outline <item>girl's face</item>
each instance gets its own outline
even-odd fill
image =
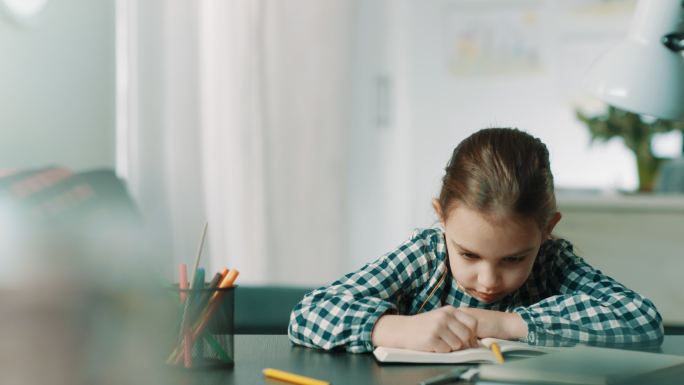
[[[545,231],[541,231],[533,219],[520,219],[503,216],[495,218],[467,208],[457,204],[448,214],[447,221],[443,222],[451,272],[458,283],[468,294],[484,303],[492,303],[515,291],[523,285],[530,273],[540,247],[560,218],[558,212]]]

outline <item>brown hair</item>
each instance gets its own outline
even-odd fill
[[[548,150],[541,140],[517,129],[511,128],[487,128],[473,134],[464,140],[454,149],[453,154],[447,165],[439,198],[442,219],[445,220],[454,203],[459,202],[469,208],[489,214],[512,214],[517,217],[533,219],[543,230],[556,211],[553,177],[551,173]]]

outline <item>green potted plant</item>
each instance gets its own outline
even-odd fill
[[[637,165],[638,177],[638,192],[648,192],[652,191],[661,165],[666,158],[659,157],[654,154],[652,148],[652,139],[655,134],[669,132],[673,130],[680,130],[684,135],[684,122],[679,122],[655,119],[648,119],[637,114],[625,111],[608,105],[607,113],[593,116],[589,116],[580,110],[576,110],[576,117],[587,126],[591,134],[591,143],[597,140],[607,141],[615,137],[621,137],[625,145],[634,153]]]

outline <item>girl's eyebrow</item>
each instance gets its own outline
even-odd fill
[[[517,257],[526,254],[530,252],[535,248],[531,247],[524,250],[502,257],[503,258]],[[471,251],[460,245],[454,241],[450,240],[454,246],[458,248],[464,252],[471,254],[475,256],[480,256],[479,254]]]

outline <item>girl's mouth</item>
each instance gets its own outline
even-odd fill
[[[469,290],[469,294],[482,302],[484,302],[488,303],[493,302],[499,298],[500,294],[501,293],[484,293],[474,290]]]

